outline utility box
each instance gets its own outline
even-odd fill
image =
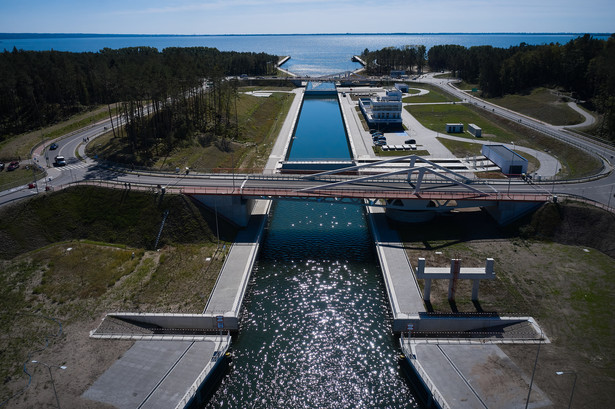
[[[482,129],[476,125],[474,124],[469,124],[468,127],[469,132],[476,137],[481,137],[482,135]]]
[[[464,127],[462,123],[447,123],[446,126],[446,132],[449,133],[463,133],[463,131]]]

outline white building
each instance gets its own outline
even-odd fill
[[[359,104],[360,108],[364,115],[369,125],[378,125],[401,124],[402,122],[401,112],[402,108],[402,92],[396,89],[387,91],[385,96],[381,96],[366,98],[359,98]]]

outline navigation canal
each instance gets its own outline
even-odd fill
[[[393,334],[384,285],[363,207],[337,204],[280,201],[273,207],[268,228],[247,295],[239,334],[233,344],[233,367],[205,408],[413,408],[418,407],[397,365],[398,348]],[[326,159],[350,158],[348,146],[337,99],[319,99],[305,98],[292,147],[294,158]],[[325,156],[318,147],[328,145]]]

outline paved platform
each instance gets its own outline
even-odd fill
[[[403,245],[396,231],[390,228],[383,207],[367,207],[369,219],[380,264],[382,270],[394,321],[393,326],[394,331],[404,330],[397,323],[425,310],[421,292]]]
[[[197,342],[183,341],[138,341],[100,377],[93,384],[82,396],[87,399],[107,403],[121,409],[147,408],[156,409],[183,407],[194,394],[218,361],[222,359],[230,343],[230,337],[213,336],[206,340]]]
[[[299,88],[294,90],[293,89],[294,98],[288,113],[285,119],[277,139],[276,139],[263,173],[268,174],[273,174],[278,167],[279,162],[285,159],[287,152],[298,117],[304,95],[304,88]]]
[[[238,322],[241,306],[250,276],[260,245],[261,238],[266,222],[271,204],[270,200],[256,200],[248,226],[239,232],[227,256],[215,286],[211,294],[203,313],[207,315],[221,315],[225,317],[225,322],[233,320]]]
[[[444,408],[475,409],[508,409],[525,408],[531,377],[525,373],[496,345],[460,345],[414,344],[411,348],[409,339],[405,338],[402,343],[402,347],[411,364],[419,374],[433,395],[434,399]],[[528,407],[534,409],[548,407],[553,404],[534,381]],[[412,357],[411,349],[416,354]]]

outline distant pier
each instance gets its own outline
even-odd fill
[[[282,66],[285,63],[292,57],[290,56],[285,56],[281,58],[280,59],[277,64],[278,67]]]
[[[366,67],[366,62],[357,55],[355,55],[352,57],[352,61],[360,63],[363,67]]]

